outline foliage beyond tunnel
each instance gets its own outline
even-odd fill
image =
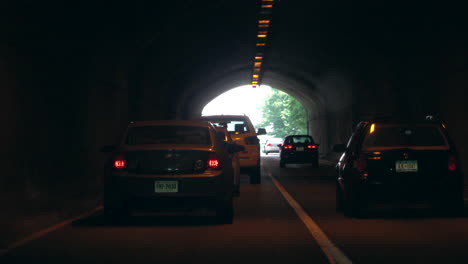
[[[302,104],[293,97],[289,96],[288,94],[276,89],[272,89],[261,109],[263,113],[262,122],[258,125],[261,127],[271,127],[271,131],[268,132],[269,135],[282,138],[291,134],[307,134],[307,113]]]

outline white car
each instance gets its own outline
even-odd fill
[[[281,138],[270,138],[266,140],[263,151],[267,156],[270,153],[279,153],[280,151],[280,147],[277,145],[282,145],[283,141],[283,139]]]
[[[201,120],[210,122],[217,127],[222,127],[226,128],[234,142],[245,147],[244,151],[239,152],[240,163],[241,171],[246,171],[250,177],[250,183],[254,184],[258,184],[261,182],[260,167],[260,144],[257,135],[262,135],[266,134],[265,128],[259,128],[257,133],[254,127],[248,116],[244,115],[211,115],[209,116],[201,116]]]

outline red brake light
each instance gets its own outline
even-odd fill
[[[271,146],[271,143],[268,143],[267,146]]]
[[[310,149],[316,149],[317,147],[317,145],[315,145],[311,144],[313,145],[308,145],[307,148]]]
[[[283,148],[286,149],[291,149],[294,147],[291,145],[284,145]]]
[[[457,169],[457,165],[455,156],[449,156],[448,163],[448,170],[451,171],[455,171]]]
[[[221,164],[218,155],[215,153],[210,153],[208,157],[207,163],[207,167],[210,169],[219,169]]]
[[[122,170],[126,168],[127,164],[127,162],[124,155],[123,154],[119,154],[115,156],[114,160],[113,165],[115,169]]]

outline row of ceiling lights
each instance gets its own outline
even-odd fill
[[[268,37],[271,32],[271,23],[272,11],[276,0],[261,0],[260,16],[259,17],[257,27],[257,32],[256,51],[254,59],[253,68],[252,79],[251,84],[254,89],[261,84],[261,82],[263,71],[262,67],[264,62],[265,56],[265,49],[266,51]]]

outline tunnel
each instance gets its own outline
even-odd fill
[[[103,145],[117,145],[128,122],[135,120],[162,119],[189,119],[198,116],[207,103],[229,89],[251,83],[255,56],[260,52],[264,57],[260,83],[286,92],[301,102],[308,113],[309,131],[319,143],[322,155],[337,159],[331,151],[333,144],[346,143],[358,121],[380,114],[419,118],[434,113],[445,120],[461,157],[462,168],[468,164],[467,113],[468,60],[466,18],[462,7],[450,2],[444,4],[396,2],[309,1],[305,0],[275,1],[272,9],[265,12],[261,6],[263,1],[188,1],[145,3],[138,1],[130,3],[71,3],[10,1],[5,5],[0,42],[0,71],[2,136],[4,144],[2,149],[1,200],[6,214],[25,218],[48,210],[60,213],[58,219],[99,203],[106,154],[99,151]],[[258,19],[272,20],[266,47],[258,48]]]

